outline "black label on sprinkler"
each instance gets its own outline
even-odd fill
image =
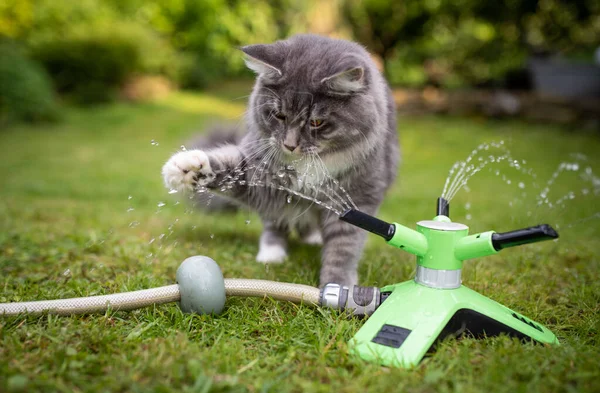
[[[411,332],[411,330],[403,328],[398,326],[390,325],[385,324],[377,334],[372,340],[372,342],[383,345],[395,348],[399,348],[403,343]]]

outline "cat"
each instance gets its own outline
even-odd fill
[[[390,89],[366,50],[357,43],[315,35],[297,35],[285,40],[241,47],[247,66],[257,74],[246,114],[246,132],[239,143],[179,152],[173,155],[163,167],[162,173],[166,187],[187,192],[209,189],[256,210],[263,224],[256,261],[264,263],[281,263],[287,256],[287,237],[294,228],[302,240],[311,244],[322,244],[320,284],[356,285],[358,281],[357,269],[366,238],[366,232],[342,221],[322,205],[327,203],[341,211],[354,206],[371,215],[376,214],[386,191],[395,180],[400,158],[395,109]],[[321,205],[296,197],[293,190],[319,198]]]

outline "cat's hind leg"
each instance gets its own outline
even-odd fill
[[[256,257],[257,262],[264,263],[282,263],[287,257],[287,239],[289,231],[287,224],[276,223],[271,220],[263,219],[263,231],[260,238],[259,245],[259,251]]]

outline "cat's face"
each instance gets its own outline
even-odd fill
[[[342,152],[369,142],[368,137],[374,121],[371,114],[375,111],[373,101],[369,95],[368,76],[365,71],[364,60],[357,54],[335,47],[340,41],[314,36],[297,36],[292,39],[268,45],[257,45],[241,48],[247,55],[247,65],[259,74],[250,102],[251,117],[262,134],[269,138],[282,153],[281,157],[293,159],[304,155],[317,154],[321,156]]]

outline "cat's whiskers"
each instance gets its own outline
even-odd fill
[[[253,96],[260,97],[264,97],[277,98],[270,94],[259,94],[257,93]],[[246,95],[234,98],[231,100],[238,100],[251,97],[253,94],[248,94],[250,95]]]
[[[272,94],[276,99],[280,99],[280,97],[278,93],[273,90],[263,85],[262,87],[263,89],[268,91],[268,92],[272,93]]]
[[[328,185],[328,190],[337,198],[336,201],[342,208],[344,210],[350,209],[351,207],[347,201],[335,190],[334,185],[336,185],[341,188],[337,180],[331,176],[327,168],[320,157],[316,151],[314,154],[318,162],[321,169],[327,180],[327,181],[331,181],[332,185]]]
[[[246,171],[242,171],[241,168],[253,159],[257,155],[264,151],[270,147],[269,138],[262,138],[260,139],[246,142],[239,145],[240,151],[243,148],[249,148],[254,151],[249,156],[245,156],[237,165],[230,170],[231,173],[233,173],[233,177],[229,179],[226,178],[219,183],[218,186],[222,186],[227,179],[228,184],[232,184],[239,181],[239,176],[246,173]]]
[[[309,210],[314,205],[315,201],[312,199],[311,198],[311,202],[306,209],[305,209],[300,213],[292,218],[292,220],[296,220],[299,218]],[[309,155],[305,155],[299,160],[302,161],[306,161],[308,157],[309,158],[313,158]],[[308,169],[305,169],[305,171],[303,175],[304,177],[306,174]],[[305,164],[305,168],[308,168],[311,167],[307,164]],[[318,195],[315,195],[315,197],[318,197]]]
[[[260,160],[261,161],[256,169],[253,174],[249,182],[249,186],[255,185],[259,185],[265,169],[269,163],[269,161],[274,154],[276,153],[276,149],[273,145],[269,145],[266,150],[266,152]],[[259,184],[255,183],[254,179],[258,176],[258,180]]]
[[[346,190],[341,185],[337,179],[331,175],[328,169],[319,154],[315,152],[316,156],[319,160],[321,164],[323,169],[326,173],[329,178],[342,193],[346,196],[347,200],[343,198],[332,188],[332,190],[339,199],[345,203],[347,209],[353,208],[358,210],[358,208]]]
[[[296,120],[302,116],[304,116],[308,110],[308,108],[306,107],[300,111],[290,122],[290,124],[294,123]]]
[[[320,168],[323,175],[323,179],[320,184],[325,184],[326,191],[322,191],[333,203],[339,205],[342,210],[346,210],[350,208],[347,202],[338,194],[333,186],[334,183],[339,184],[329,173],[328,169],[325,166],[317,152],[316,151],[313,155],[315,159],[315,164]]]

